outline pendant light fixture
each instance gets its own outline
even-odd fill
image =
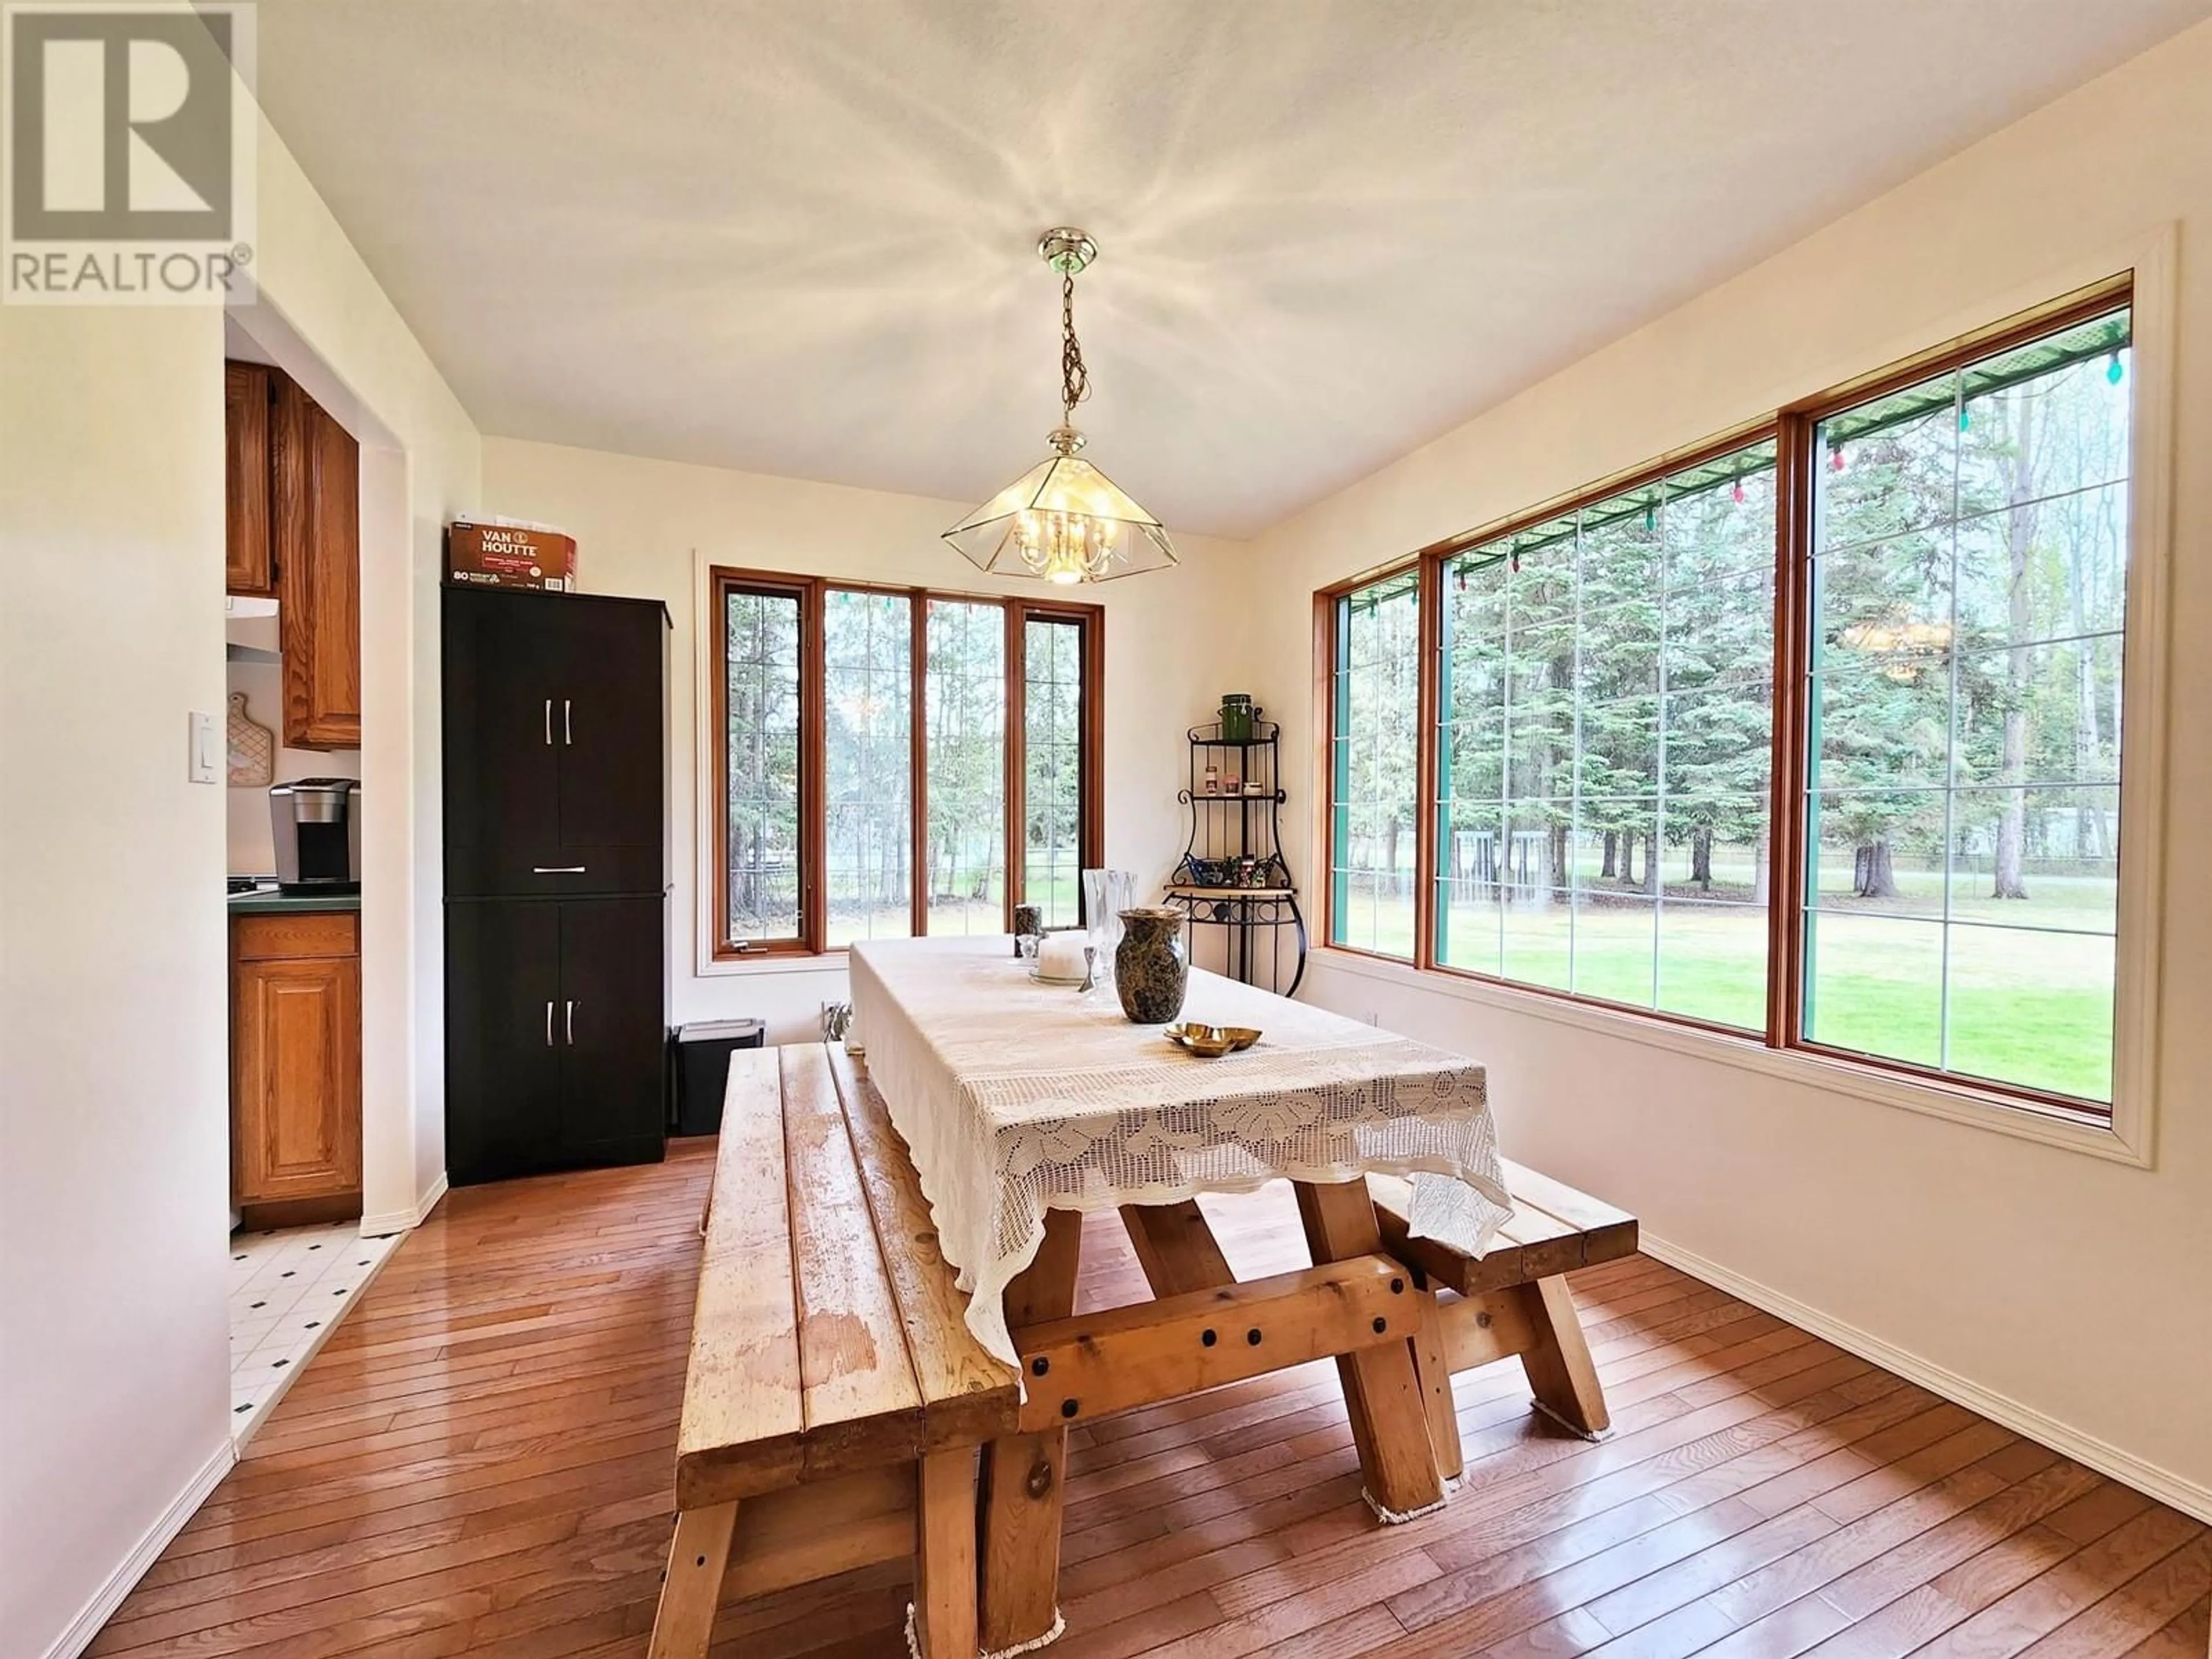
[[[1047,436],[1052,453],[943,535],[982,571],[1030,575],[1060,586],[1096,582],[1179,562],[1164,526],[1079,453],[1087,441],[1071,423],[1076,405],[1089,397],[1090,386],[1073,319],[1074,278],[1097,257],[1095,240],[1080,229],[1060,226],[1044,234],[1038,253],[1061,276],[1063,419]]]

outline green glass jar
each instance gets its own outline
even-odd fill
[[[1253,737],[1253,705],[1249,694],[1224,694],[1220,708],[1220,736],[1224,742],[1248,742]]]

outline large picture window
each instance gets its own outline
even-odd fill
[[[1552,988],[1755,1029],[1765,1019],[1775,509],[1773,444],[1762,441],[1457,554],[1443,563],[1437,665],[1436,951],[1439,963]]]
[[[721,661],[714,682],[718,850],[713,869],[716,957],[820,952],[869,939],[1006,931],[1012,904],[1032,897],[1047,907],[1048,926],[1079,922],[1080,868],[1102,863],[1102,618],[1096,607],[954,595],[716,568],[711,577]]]
[[[2122,307],[1826,414],[1811,423],[1812,514],[1807,555],[1806,814],[1800,1036],[1808,1042],[2085,1100],[2111,1099],[2130,447],[2130,313]]]
[[[1396,570],[1318,596],[1328,703],[1327,938],[1335,946],[1485,977],[2102,1115],[2112,1101],[2133,373],[2130,295],[2118,282],[2063,307],[1778,415],[1771,423],[1519,519],[1428,549]]]

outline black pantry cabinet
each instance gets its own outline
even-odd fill
[[[442,654],[447,1157],[450,1181],[460,1185],[564,1167],[658,1160],[665,1152],[667,614],[659,601],[448,586],[443,592]]]

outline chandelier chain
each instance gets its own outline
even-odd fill
[[[1074,327],[1073,311],[1074,285],[1073,274],[1063,274],[1062,305],[1063,322],[1062,364],[1063,380],[1063,424],[1071,424],[1074,408],[1091,395],[1088,374]]]

